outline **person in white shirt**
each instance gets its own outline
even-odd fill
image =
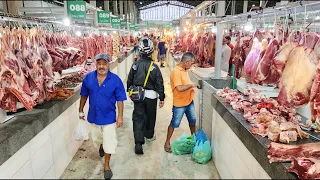
[[[231,56],[231,49],[227,44],[227,39],[225,38],[223,38],[222,54],[221,61],[221,70],[227,72],[228,72],[229,68],[229,60]]]

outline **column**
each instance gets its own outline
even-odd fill
[[[243,9],[243,13],[246,13],[248,9],[248,1],[244,0]]]
[[[118,15],[118,7],[117,0],[113,0],[113,15],[119,16]]]
[[[195,23],[196,14],[197,14],[194,10],[191,14],[190,26],[191,25],[192,27]]]
[[[109,11],[110,10],[109,1],[110,0],[105,0],[104,3],[104,10],[108,10]]]
[[[209,15],[207,16],[212,16],[212,2],[209,7]]]
[[[231,13],[231,15],[235,15],[236,13],[236,1],[234,0],[232,0]]]
[[[95,8],[96,6],[96,1],[94,0],[90,0],[90,4],[94,6]]]
[[[3,5],[3,8],[4,12],[16,15],[19,15],[19,11],[18,9],[21,5],[21,1],[2,1]]]
[[[202,22],[206,21],[205,20],[205,8],[203,8],[202,11]]]
[[[260,0],[260,7],[263,7],[265,4],[265,0]]]
[[[127,0],[124,0],[124,11],[125,19],[128,19],[127,15],[128,11],[128,4]]]
[[[119,4],[120,14],[120,18],[123,18],[123,13],[124,9],[123,4],[123,0],[119,0]]]
[[[223,30],[223,24],[219,23],[217,23],[216,43],[215,56],[215,65],[214,78],[218,78],[217,79],[221,78],[221,64],[222,48]],[[226,1],[218,1],[217,6],[217,16],[223,16],[225,15],[225,11]]]

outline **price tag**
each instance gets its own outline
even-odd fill
[[[68,16],[74,19],[85,19],[86,17],[86,2],[84,1],[67,1],[67,10]]]

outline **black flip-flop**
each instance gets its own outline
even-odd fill
[[[164,150],[168,153],[172,153],[170,145],[168,148],[168,146],[164,146]]]
[[[112,171],[111,170],[107,170],[106,172],[105,170],[104,177],[106,179],[111,179],[113,175]]]
[[[99,153],[100,157],[104,157],[105,154],[102,144],[101,144],[99,149]]]

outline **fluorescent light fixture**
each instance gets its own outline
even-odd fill
[[[195,27],[193,27],[193,30],[196,31],[198,29]]]
[[[71,22],[70,22],[69,18],[64,18],[63,20],[63,24],[66,26],[70,26]]]
[[[113,31],[114,34],[116,34],[116,31]]]
[[[140,2],[140,5],[144,3]]]
[[[315,20],[319,20],[320,18],[320,16],[316,16],[315,19]]]
[[[105,36],[107,36],[107,33],[105,32],[102,34]]]
[[[82,34],[80,30],[79,30],[75,32],[76,36],[81,36]]]
[[[244,28],[246,31],[251,31],[253,28],[252,24],[250,23],[252,22],[247,22]]]

